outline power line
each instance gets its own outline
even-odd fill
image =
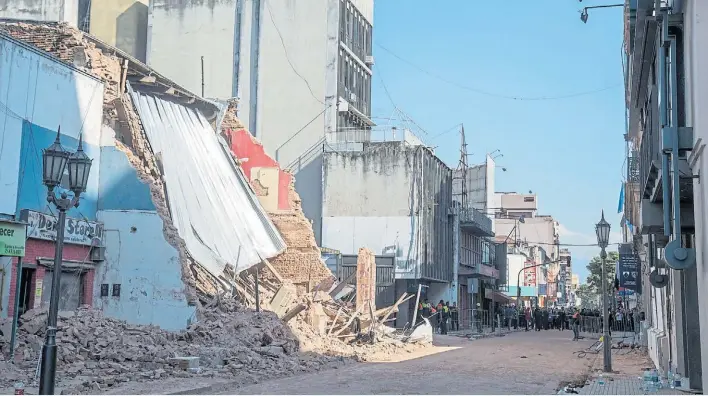
[[[564,95],[554,96],[548,96],[528,97],[513,95],[506,95],[487,91],[474,87],[461,84],[429,71],[406,59],[401,57],[385,47],[378,43],[375,43],[378,47],[404,63],[421,72],[448,84],[453,86],[479,94],[492,97],[518,101],[544,101],[565,99],[594,94],[609,90],[623,85],[623,83],[616,84],[595,90],[579,92]]]

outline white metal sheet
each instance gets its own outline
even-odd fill
[[[131,89],[131,93],[152,149],[163,165],[168,202],[174,224],[185,241],[187,249],[192,257],[214,275],[221,275],[227,263],[233,265],[239,272],[260,262],[261,258],[270,258],[280,253],[285,247],[284,241],[262,207],[239,167],[236,166],[212,127],[201,112],[156,96]]]

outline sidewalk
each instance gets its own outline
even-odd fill
[[[625,348],[621,349],[612,349],[612,373],[602,373],[603,357],[601,349],[595,356],[584,385],[560,390],[558,394],[603,395],[643,395],[648,393],[644,390],[644,383],[641,378],[645,370],[653,367],[653,363],[649,358],[644,348]],[[689,394],[678,389],[663,388],[651,394],[668,395],[676,395]],[[613,344],[623,337],[613,337]]]
[[[598,377],[590,381],[590,384],[578,389],[578,394],[583,395],[642,395],[647,394],[643,389],[643,382],[639,377],[623,376],[617,376],[604,378],[604,384],[603,385]],[[675,389],[663,388],[652,394],[667,395],[681,395],[685,393]]]

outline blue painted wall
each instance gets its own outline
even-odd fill
[[[42,169],[42,150],[52,145],[56,137],[56,132],[31,123],[27,120],[23,121],[20,161],[20,171],[17,208],[17,217],[22,209],[29,209],[45,213],[53,213],[48,210],[47,189],[43,184]],[[80,207],[69,210],[67,214],[69,217],[80,218],[86,217],[90,220],[96,220],[100,155],[99,147],[84,143],[84,149],[88,156],[94,159],[87,189],[81,196]],[[62,134],[61,143],[67,150],[74,151],[78,146],[78,140]],[[57,194],[64,189],[57,187]],[[52,210],[56,215],[56,211],[52,206]],[[64,181],[68,184],[68,177]]]
[[[164,240],[162,220],[156,212],[146,211],[100,211],[97,218],[105,224],[106,260],[97,272],[94,283],[94,305],[103,309],[106,315],[136,324],[152,324],[168,330],[182,330],[195,320],[196,308],[187,304],[184,291],[185,286],[181,279],[181,266],[177,250]],[[100,297],[101,284],[109,284],[111,289],[113,284],[121,284],[121,297]]]
[[[156,210],[152,200],[149,187],[138,178],[137,173],[128,160],[126,154],[111,146],[102,146],[101,151],[100,176],[99,186],[100,190],[98,197],[98,210],[118,210],[122,209],[141,210]]]

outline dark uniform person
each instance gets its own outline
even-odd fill
[[[441,334],[446,335],[448,332],[448,323],[450,316],[450,311],[449,302],[445,302],[443,306],[442,305],[441,319],[442,317],[441,326]]]
[[[459,315],[458,308],[455,301],[452,305],[450,308],[451,323],[451,327],[452,331],[458,331],[459,329]]]

